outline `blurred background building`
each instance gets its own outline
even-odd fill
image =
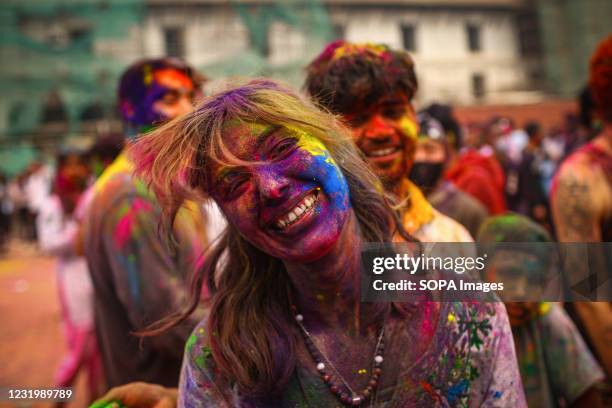
[[[33,148],[52,149],[60,143],[86,143],[98,133],[120,129],[115,107],[115,89],[118,76],[128,64],[139,58],[169,55],[183,58],[200,69],[215,82],[238,76],[265,75],[284,80],[296,86],[302,83],[304,65],[330,40],[340,38],[357,42],[380,42],[410,51],[415,58],[420,85],[418,103],[437,101],[463,106],[498,104],[523,104],[553,98],[572,98],[585,83],[589,56],[598,40],[608,32],[612,15],[612,1],[605,0],[185,0],[5,0],[0,7],[0,81],[3,91],[0,96],[0,167],[11,173],[34,154]]]

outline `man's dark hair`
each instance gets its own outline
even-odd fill
[[[398,92],[404,94],[410,102],[416,92],[418,87],[412,59],[407,52],[392,50],[387,45],[364,44],[354,44],[340,40],[330,43],[316,59],[306,68],[307,76],[304,87],[308,93],[318,104],[336,114],[348,114],[365,108],[375,103],[383,97]]]

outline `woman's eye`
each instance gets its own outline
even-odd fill
[[[239,188],[245,183],[246,179],[242,177],[241,177],[234,180],[230,183],[230,186],[232,190],[235,190]]]
[[[224,177],[225,193],[230,198],[237,194],[245,184],[247,180],[246,175],[242,174],[231,174]]]
[[[270,152],[270,159],[278,159],[283,158],[293,151],[296,146],[297,142],[295,139],[288,139],[280,142],[273,147]]]

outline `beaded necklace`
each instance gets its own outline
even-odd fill
[[[379,379],[382,372],[382,367],[384,348],[384,334],[385,328],[383,323],[381,326],[374,354],[372,374],[366,388],[359,393],[354,391],[348,383],[342,376],[322,350],[319,349],[314,342],[312,336],[302,323],[304,319],[301,314],[296,314],[295,319],[297,324],[300,329],[305,341],[306,346],[314,360],[316,364],[316,368],[325,384],[329,387],[330,391],[346,406],[359,406],[374,394],[373,393],[377,388]],[[341,383],[335,381],[336,377]]]

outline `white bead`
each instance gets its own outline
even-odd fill
[[[378,355],[374,357],[374,361],[379,364],[383,362],[383,357],[379,355]]]
[[[318,363],[316,367],[318,369],[316,370],[323,371],[325,368],[325,364],[323,363]]]
[[[299,314],[298,313],[295,317],[296,321],[301,322],[303,321],[303,315]]]
[[[352,401],[353,405],[358,405],[360,404],[362,400],[361,397],[357,396],[358,397],[353,397]]]

